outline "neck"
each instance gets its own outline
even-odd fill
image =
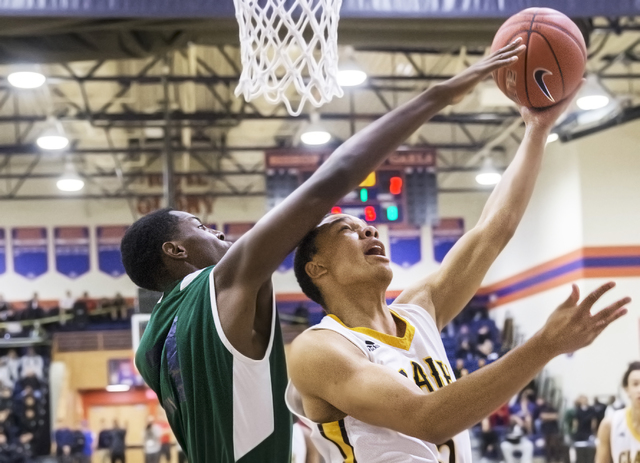
[[[633,401],[630,406],[632,423],[634,427],[636,430],[640,430],[640,407],[636,406],[634,406]]]
[[[331,289],[326,296],[323,294],[327,311],[336,316],[346,325],[350,327],[364,327],[395,336],[397,335],[397,326],[386,303],[386,288],[377,288],[362,284],[351,286],[341,286]]]

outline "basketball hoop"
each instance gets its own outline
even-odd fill
[[[334,96],[342,97],[343,92],[337,82],[338,62],[337,33],[341,0],[234,0],[240,34],[242,73],[235,92],[236,96],[243,95],[246,101],[251,101],[260,96],[272,104],[284,103],[290,115],[298,116],[302,111],[307,100],[317,108],[332,100]],[[290,86],[301,97],[299,102],[291,102]],[[305,29],[310,29],[311,37],[304,38]]]

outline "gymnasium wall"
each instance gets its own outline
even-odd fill
[[[563,356],[550,363],[549,371],[562,381],[565,396],[572,400],[579,394],[611,394],[617,392],[622,374],[629,362],[640,359],[640,184],[637,179],[640,163],[636,150],[639,123],[631,123],[566,144],[554,143],[549,145],[541,176],[525,218],[513,239],[491,270],[484,284],[484,292],[490,296],[495,306],[491,313],[499,322],[508,314],[514,317],[517,327],[528,337],[541,327],[553,309],[569,295],[571,282],[577,282],[583,296],[608,280],[615,280],[618,286],[603,298],[596,310],[623,296],[630,296],[635,300],[629,306],[630,312],[625,318],[610,326],[596,342],[571,356]]]

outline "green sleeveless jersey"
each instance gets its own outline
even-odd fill
[[[222,330],[216,304],[213,266],[192,274],[166,292],[154,308],[135,357],[136,365],[149,387],[156,393],[179,443],[192,463],[290,463],[291,417],[284,400],[287,378],[284,350],[276,309],[274,303],[270,341],[263,360],[253,360],[239,353],[230,343]]]

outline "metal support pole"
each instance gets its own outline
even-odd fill
[[[176,204],[174,166],[172,149],[171,144],[171,114],[168,76],[170,71],[168,55],[164,60],[163,75],[164,111],[164,120],[165,124],[164,129],[163,171],[163,190],[165,205],[168,207],[174,208]]]

